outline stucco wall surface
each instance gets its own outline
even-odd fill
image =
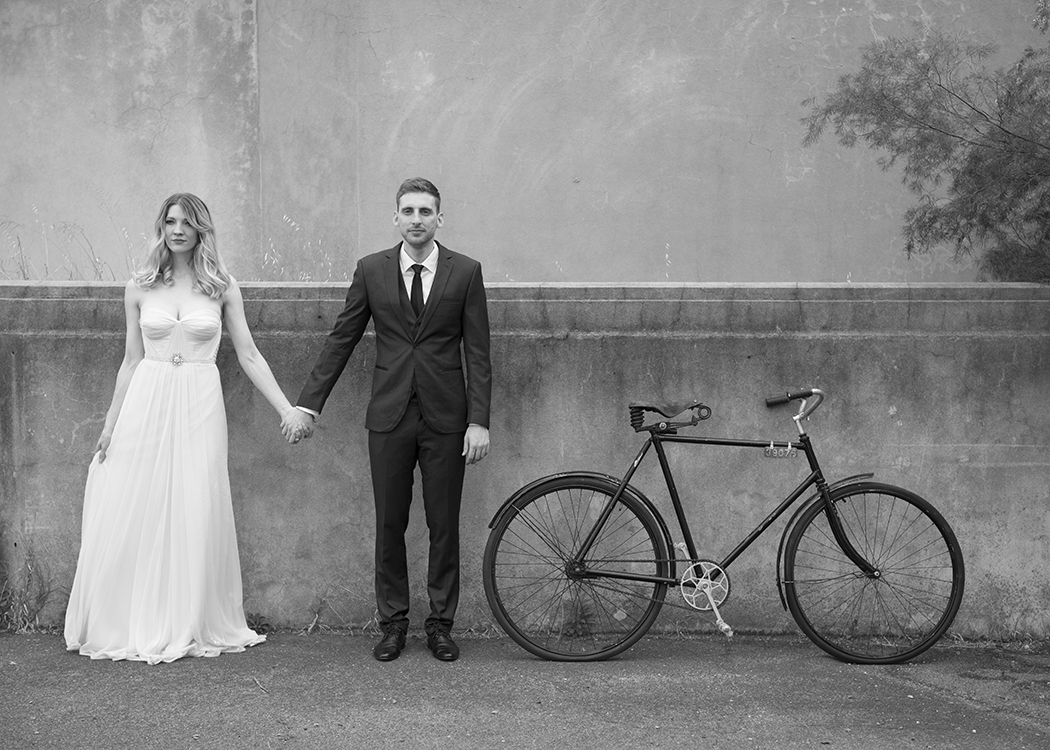
[[[881,171],[875,152],[842,149],[830,136],[811,148],[802,147],[804,100],[830,91],[840,76],[859,69],[861,47],[879,39],[914,36],[930,26],[1001,47],[991,67],[1006,65],[1047,40],[1032,28],[1033,0],[782,0],[663,0],[539,0],[523,3],[464,0],[100,0],[96,2],[4,0],[0,10],[0,278],[123,280],[139,255],[162,199],[177,190],[198,193],[213,210],[225,258],[238,279],[339,281],[352,271],[355,259],[386,244],[396,187],[406,177],[428,176],[443,190],[446,239],[453,248],[485,254],[489,281],[815,282],[950,281],[974,279],[972,263],[954,264],[942,253],[906,260],[900,235],[904,212],[913,202],[897,170]]]
[[[1050,585],[1046,581],[1050,532],[1050,288],[1031,285],[617,285],[489,284],[495,384],[491,457],[468,471],[462,523],[464,591],[458,625],[485,629],[492,623],[481,585],[481,560],[490,518],[512,491],[538,476],[577,468],[622,474],[641,441],[628,424],[629,401],[702,399],[714,409],[702,432],[711,435],[784,440],[794,435],[788,410],[766,410],[762,397],[794,387],[819,386],[830,395],[808,424],[830,479],[867,471],[926,496],[944,513],[959,535],[968,567],[967,593],[955,630],[972,636],[1050,635]],[[363,625],[372,618],[373,513],[363,417],[371,376],[373,344],[367,335],[332,395],[313,439],[293,448],[280,439],[277,416],[240,371],[228,340],[219,355],[230,428],[230,465],[247,609],[279,625]],[[0,283],[0,551],[14,582],[30,556],[35,576],[52,590],[42,620],[59,623],[77,559],[83,486],[89,457],[107,409],[124,342],[120,285]],[[805,475],[802,461],[768,460],[746,449],[675,447],[670,457],[702,555],[719,560]],[[245,294],[249,323],[279,382],[294,399],[342,303],[346,288],[336,284],[247,284]],[[773,580],[780,520],[730,568],[733,595],[723,614],[736,629],[792,630],[795,626],[779,605]],[[422,619],[425,599],[426,531],[418,503],[409,532],[414,614]],[[669,515],[654,461],[634,481]],[[670,608],[656,627],[708,627],[708,619]]]
[[[138,260],[164,197],[178,191],[191,191],[203,197],[219,221],[226,247],[240,272],[243,257],[258,244],[259,204],[258,98],[255,0],[52,2],[48,0],[6,0],[0,4],[0,248],[0,278],[125,280]]]

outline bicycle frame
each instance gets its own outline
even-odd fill
[[[717,565],[724,570],[760,537],[777,519],[812,487],[816,486],[823,501],[831,530],[842,551],[868,577],[878,577],[879,573],[854,547],[846,537],[832,503],[830,488],[819,465],[809,436],[799,428],[800,435],[797,441],[771,441],[677,435],[673,425],[662,429],[655,427],[649,429],[650,435],[638,453],[610,500],[599,515],[598,519],[569,565],[570,575],[656,582],[679,586],[680,579],[634,574],[623,571],[613,572],[590,568],[583,562],[650,448],[655,449],[677,519],[691,561],[697,561],[699,557],[664,448],[664,443],[671,443],[769,449],[801,449],[808,460],[811,473]]]
[[[612,658],[632,646],[654,625],[664,605],[712,613],[719,632],[734,635],[719,608],[730,598],[730,566],[778,520],[780,544],[776,552],[776,583],[781,602],[803,633],[821,649],[841,661],[865,664],[897,664],[923,653],[944,635],[960,607],[966,574],[960,546],[950,526],[931,503],[914,492],[858,474],[830,482],[825,477],[803,424],[826,396],[819,388],[803,388],[765,398],[768,408],[802,402],[793,418],[798,434],[785,441],[696,436],[689,430],[711,416],[711,408],[696,399],[673,402],[642,401],[629,404],[630,424],[642,444],[623,477],[588,471],[563,472],[536,479],[509,496],[492,519],[482,567],[486,597],[499,624],[524,650],[544,659],[580,662]],[[716,550],[720,565],[706,549],[715,539],[694,539],[672,469],[670,444],[717,447],[719,457],[727,448],[764,449],[769,458],[805,458],[809,466],[791,465],[786,486],[795,488],[779,503],[771,497],[758,516],[765,516],[750,532]],[[664,503],[654,504],[633,482],[655,469],[639,470],[651,450],[655,451],[682,538],[672,530],[671,513]],[[676,588],[684,602],[668,602],[667,588]],[[720,498],[712,509],[726,507]]]

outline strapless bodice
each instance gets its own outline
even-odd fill
[[[140,314],[140,327],[142,331],[146,359],[168,361],[178,364],[190,362],[214,362],[221,337],[221,317],[218,311],[212,308],[202,308],[186,313],[179,318],[164,310],[154,307],[142,307]]]

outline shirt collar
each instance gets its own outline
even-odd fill
[[[435,240],[432,251],[422,262],[424,268],[435,274],[438,261],[438,246]],[[404,242],[402,242],[399,252],[399,262],[402,273],[408,273],[415,261],[408,255],[404,247]]]

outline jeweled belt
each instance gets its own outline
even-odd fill
[[[179,366],[183,364],[215,364],[215,358],[201,359],[192,359],[185,357],[179,353],[175,353],[169,357],[162,357],[146,356],[145,359],[152,361],[157,361],[167,363],[175,366]]]

